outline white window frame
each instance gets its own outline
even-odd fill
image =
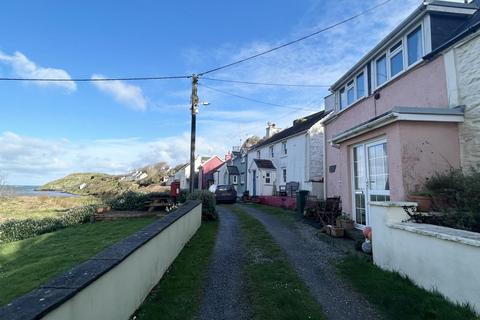
[[[423,56],[425,55],[425,51],[427,38],[425,34],[425,26],[423,21],[416,24],[410,28],[400,37],[396,39],[391,46],[388,47],[377,55],[371,62],[372,70],[372,79],[373,87],[377,89],[381,88],[388,84],[393,80],[400,76],[417,65],[423,61]],[[408,48],[407,37],[414,31],[418,28],[420,26],[422,52],[420,58],[414,63],[408,66]],[[386,60],[387,80],[383,83],[377,86],[377,61],[385,55],[386,56]],[[398,73],[392,77],[391,72],[391,58],[401,50],[402,50],[403,65],[403,69]],[[392,52],[389,50],[396,45],[400,40],[403,44]]]
[[[273,145],[269,147],[269,151],[271,159],[275,158],[274,157],[274,147]]]
[[[265,175],[265,184],[271,184],[271,180],[272,180],[271,174],[270,172],[266,172]],[[266,180],[268,179],[269,181]]]
[[[241,157],[241,163],[245,163],[246,159],[245,161],[246,156],[244,153]]]
[[[282,179],[283,183],[286,183],[287,181],[287,168],[283,167],[285,168],[282,168]]]
[[[233,184],[236,185],[238,184],[238,176],[236,175],[231,176],[233,177],[232,180]]]
[[[281,143],[282,147],[282,154],[283,156],[287,156],[288,154],[288,152],[287,141],[284,141]]]
[[[345,110],[351,106],[355,104],[360,100],[368,96],[368,83],[369,79],[368,78],[367,68],[366,66],[351,78],[347,81],[345,85],[338,90],[339,112]],[[361,98],[357,96],[357,78],[363,73],[364,79],[364,94]],[[349,104],[348,101],[348,90],[353,88],[353,96],[354,94],[353,102]],[[345,99],[346,105],[344,106],[342,105],[341,96],[341,91],[344,90],[345,94]]]
[[[243,185],[245,182],[245,175],[243,174],[241,174],[240,179],[240,183]]]
[[[257,150],[257,159],[261,159],[261,154],[260,150]]]

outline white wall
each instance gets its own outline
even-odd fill
[[[410,203],[372,202],[370,219],[372,230],[373,259],[375,264],[385,270],[396,271],[408,277],[419,286],[429,290],[435,290],[454,302],[470,304],[480,314],[480,234],[471,232],[424,224],[404,223],[408,216],[401,206]]]
[[[185,245],[201,225],[201,204],[198,204],[195,208],[175,222],[129,256],[119,264],[57,308],[41,319],[61,320],[68,319],[72,320],[95,319],[115,320],[120,319],[129,319],[146,297],[154,286],[159,282],[165,272]]]
[[[469,37],[445,54],[445,63],[450,106],[455,107],[459,105],[464,105],[466,106],[464,123],[459,124],[461,153],[462,167],[467,168],[480,164],[480,134],[478,134],[480,127],[480,81],[479,77],[480,71],[480,30],[477,33]]]

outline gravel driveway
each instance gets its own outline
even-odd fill
[[[216,319],[252,319],[252,313],[246,295],[243,267],[244,263],[244,248],[238,219],[236,215],[226,208],[217,207],[219,212],[219,229],[216,240],[212,259],[209,270],[206,286],[201,304],[199,319],[211,320]]]
[[[243,205],[242,207],[247,213],[256,218],[266,227],[276,241],[283,249],[300,277],[304,280],[310,291],[323,310],[328,319],[381,319],[379,315],[370,304],[337,276],[334,266],[332,266],[331,261],[338,261],[344,256],[341,252],[316,237],[317,230],[310,226],[302,223],[296,223],[294,228],[287,226],[276,218],[252,207]]]

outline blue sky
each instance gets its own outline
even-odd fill
[[[288,41],[348,17],[381,2],[376,0],[278,1],[269,0],[219,1],[25,1],[19,0],[2,3],[0,13],[0,76],[35,77],[117,77],[192,74],[210,69]],[[89,171],[120,173],[154,162],[167,161],[172,165],[187,161],[189,146],[189,105],[190,84],[188,80],[100,83],[41,83],[0,82],[0,173],[10,184],[40,184],[72,172]],[[418,0],[395,0],[379,10],[301,43],[237,66],[210,75],[211,77],[251,81],[292,83],[331,84],[421,2]],[[269,102],[304,109],[297,111],[264,105],[239,99],[199,87],[200,101],[209,101],[211,105],[201,109],[198,119],[198,150],[201,155],[223,154],[233,145],[238,145],[242,139],[251,134],[263,135],[266,122],[271,121],[283,128],[289,126],[294,119],[322,108],[327,88],[302,88],[268,87],[221,83],[203,80],[204,84],[236,94]]]

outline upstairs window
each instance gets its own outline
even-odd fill
[[[288,153],[287,146],[287,142],[285,141],[283,142],[282,143],[282,151],[283,155],[287,155]]]
[[[340,92],[340,110],[341,110],[347,107],[347,98],[345,89],[341,89]]]
[[[390,49],[390,76],[393,77],[402,71],[403,71],[403,48],[402,41],[400,41]]]
[[[259,151],[258,149],[257,154],[257,159],[261,159],[260,149]]]
[[[386,55],[382,55],[379,59],[376,60],[376,83],[378,87],[387,81],[387,64]]]
[[[245,178],[244,174],[241,174],[241,184],[243,185],[245,182]]]
[[[245,160],[246,156],[244,155],[242,155],[241,159],[241,163],[245,163]]]
[[[269,148],[270,154],[270,156],[273,160],[274,156],[274,148],[275,147],[271,146]]]
[[[420,25],[418,28],[417,28],[407,36],[407,40],[408,60],[408,64],[409,66],[413,64],[422,58],[423,53],[422,36],[422,29]]]
[[[347,85],[347,104],[349,105],[353,104],[355,100],[354,85],[354,80],[351,80]]]
[[[356,79],[356,91],[357,97],[355,98],[359,99],[365,96],[365,77],[363,72],[357,76]]]

